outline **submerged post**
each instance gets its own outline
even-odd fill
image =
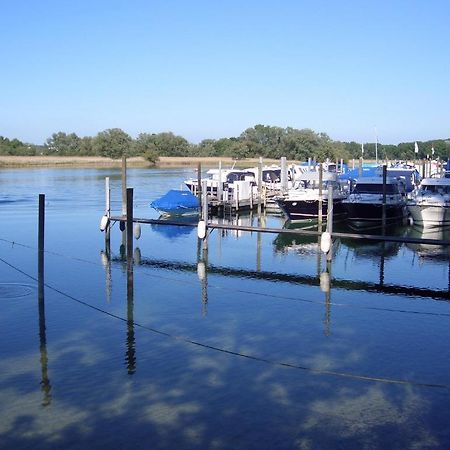
[[[318,231],[320,232],[322,231],[323,213],[323,191],[322,193],[323,187],[323,165],[321,162],[319,165],[319,178],[318,185],[319,183],[318,190],[319,188],[318,195]]]
[[[127,259],[133,259],[133,188],[127,188],[126,191],[126,229],[127,251]]]

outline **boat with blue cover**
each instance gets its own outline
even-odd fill
[[[150,206],[159,212],[160,214],[168,216],[190,215],[199,214],[199,199],[188,190],[170,190],[162,197],[150,203]]]

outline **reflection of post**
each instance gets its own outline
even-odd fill
[[[127,337],[126,342],[127,346],[126,355],[126,360],[128,372],[131,375],[135,373],[136,369],[136,355],[135,344],[134,321],[134,285],[133,264],[133,260],[130,256],[127,259]]]
[[[380,286],[381,288],[384,284],[384,280],[385,262],[385,243],[383,240],[382,244],[382,248],[380,264],[380,274],[379,281]]]
[[[48,377],[48,360],[46,342],[45,306],[44,295],[44,235],[45,213],[45,195],[40,193],[39,198],[38,238],[38,302],[39,324],[40,352],[41,376],[41,388],[43,395],[42,405],[47,407],[51,402],[51,397],[50,393],[51,389],[50,381]]]
[[[325,294],[325,303],[324,326],[324,333],[326,336],[330,336],[331,316],[331,260],[328,260],[326,270],[325,272],[321,273],[320,280],[320,285],[321,289]]]
[[[207,292],[208,285],[207,272],[208,256],[207,252],[203,254],[203,258],[198,260],[197,267],[197,274],[199,279],[201,283],[201,290],[202,312],[202,317],[206,317],[207,313],[208,295],[208,290]]]
[[[106,302],[110,304],[111,298],[112,287],[111,264],[110,241],[105,241],[108,243],[105,247],[105,251],[101,251],[101,257],[102,263],[105,269],[105,286]]]
[[[261,270],[261,246],[262,234],[261,232],[257,232],[257,243],[256,262],[256,269],[259,273]],[[258,227],[260,227],[262,223],[258,223]]]

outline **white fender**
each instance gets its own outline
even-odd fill
[[[109,217],[107,215],[103,215],[101,219],[100,226],[100,231],[102,231],[102,232],[106,230],[109,224]]]
[[[204,239],[206,236],[206,225],[205,221],[201,220],[198,223],[197,234],[199,239]]]
[[[321,245],[321,250],[323,253],[327,253],[330,251],[331,245],[331,236],[329,232],[323,232],[321,236],[321,242],[320,247]]]
[[[134,236],[137,241],[141,236],[141,227],[139,223],[135,223],[134,226]]]

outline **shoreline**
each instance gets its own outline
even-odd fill
[[[0,168],[51,167],[71,167],[114,168],[121,167],[122,160],[102,157],[77,156],[16,156],[0,155]],[[127,167],[153,167],[157,168],[172,167],[196,167],[199,163],[206,167],[213,167],[217,166],[221,160],[223,167],[235,165],[241,167],[258,166],[259,158],[252,158],[239,160],[235,160],[229,157],[160,157],[156,165],[151,164],[142,157],[131,157],[127,159]],[[279,160],[271,159],[264,159],[264,164],[273,164],[279,163]]]

